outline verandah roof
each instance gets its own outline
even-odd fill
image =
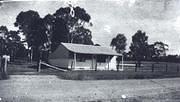
[[[109,48],[100,46],[86,45],[80,44],[66,43],[61,43],[66,49],[72,52],[83,54],[90,54],[105,55],[109,55],[118,56],[122,56],[122,54],[120,54]]]

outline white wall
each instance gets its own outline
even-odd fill
[[[109,64],[109,69],[112,70],[117,70],[116,67],[116,60],[117,56],[114,56],[111,60]]]
[[[96,69],[92,68],[92,60],[85,60],[85,62],[78,62],[77,60],[76,65],[76,69],[73,70],[94,70]],[[97,70],[107,70],[106,65],[107,67],[107,63],[97,63]],[[69,62],[68,68],[72,68],[70,67],[73,66],[74,69],[74,60],[72,59],[70,59]],[[95,67],[95,63],[93,63],[94,65]],[[73,65],[72,65],[72,64],[73,64]]]

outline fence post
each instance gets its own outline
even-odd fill
[[[154,64],[152,64],[152,72],[154,72]]]
[[[177,72],[179,72],[179,65],[177,65]]]
[[[0,64],[1,68],[1,72],[2,76],[1,74],[2,79],[7,79],[8,77],[7,70],[7,66],[8,62],[10,59],[11,58],[7,55],[3,55],[1,59],[1,66]]]
[[[42,63],[40,59],[38,69],[38,72],[42,71],[41,70],[41,63]]]
[[[137,62],[135,65],[135,72],[137,72]]]
[[[168,64],[166,64],[166,72],[168,72]]]

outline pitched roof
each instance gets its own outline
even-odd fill
[[[122,56],[122,54],[119,54],[113,50],[109,48],[100,46],[86,45],[80,44],[66,43],[61,43],[65,48],[72,52],[84,54],[91,54],[106,55],[111,55]]]

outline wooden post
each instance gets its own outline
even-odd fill
[[[2,74],[5,73],[5,61],[4,57],[2,57],[1,62],[1,70]]]
[[[74,70],[76,67],[76,62],[77,58],[76,57],[76,53],[74,53]]]
[[[30,54],[31,52],[30,57],[30,62],[32,62],[33,56],[33,50],[31,46],[31,49]]]
[[[93,71],[94,66],[93,65],[94,64],[93,61],[93,54],[92,56],[92,63],[90,64],[93,64],[91,66]]]
[[[2,75],[1,75],[3,79],[7,79],[8,78],[7,69],[7,64],[10,59],[11,58],[7,55],[3,55],[2,59],[1,60],[1,69]]]
[[[135,72],[137,72],[137,63],[135,63]]]
[[[124,69],[124,59],[122,54],[122,64],[121,62],[122,68],[122,72]]]
[[[7,64],[9,60],[10,62],[10,56],[6,55],[3,56],[4,62],[4,72],[7,73]]]
[[[7,73],[7,58],[4,58],[4,72]]]
[[[41,59],[39,62],[38,71],[39,72],[41,72],[41,61],[42,63]]]
[[[110,56],[108,56],[108,71],[109,69],[109,68]]]
[[[177,65],[177,72],[179,72],[179,65]]]
[[[95,71],[97,71],[97,58],[96,54],[94,59],[95,63]]]
[[[152,72],[154,72],[154,64],[152,64]]]
[[[73,68],[73,60],[71,63],[71,71]]]
[[[166,64],[166,73],[168,70],[168,64]]]

